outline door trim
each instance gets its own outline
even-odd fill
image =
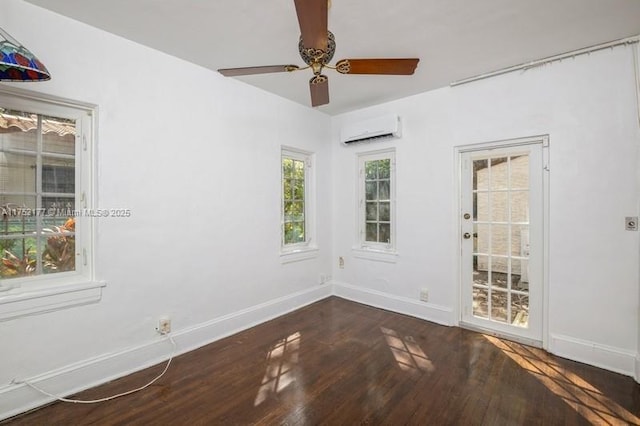
[[[550,213],[549,205],[550,187],[550,142],[548,134],[531,136],[454,146],[454,164],[456,188],[455,211],[458,217],[455,223],[457,230],[455,234],[456,242],[454,246],[456,251],[455,256],[457,260],[456,274],[457,278],[455,312],[458,327],[466,328],[483,333],[500,336],[505,338],[534,346],[542,346],[543,349],[548,350],[549,336],[549,235]],[[543,207],[542,218],[543,246],[542,263],[542,343],[521,337],[501,333],[466,323],[462,319],[462,306],[463,302],[462,281],[462,218],[460,214],[462,206],[461,202],[462,196],[462,178],[461,155],[470,152],[522,146],[541,143],[543,170],[542,177],[543,181],[542,196]]]

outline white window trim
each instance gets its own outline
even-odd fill
[[[397,241],[396,225],[397,221],[396,198],[396,162],[395,147],[381,150],[358,153],[357,158],[357,208],[356,244],[352,249],[354,257],[369,260],[390,263],[396,263],[398,255],[396,243]],[[365,183],[364,165],[366,161],[372,161],[390,158],[391,162],[390,178],[391,222],[390,226],[391,230],[391,242],[388,244],[369,242],[365,241],[366,229]]]
[[[318,257],[319,251],[316,242],[316,196],[315,165],[315,154],[304,150],[287,146],[281,146],[280,167],[281,172],[280,178],[280,259],[282,264],[301,261]],[[284,245],[284,208],[282,188],[283,181],[282,172],[282,158],[291,158],[305,162],[305,242],[296,244]]]
[[[394,250],[384,251],[359,247],[353,247],[352,249],[354,258],[356,258],[380,262],[387,263],[396,263],[399,255],[397,251]]]
[[[16,278],[0,282],[0,322],[31,315],[38,314],[101,301],[102,291],[107,283],[95,280],[94,261],[94,252],[95,218],[86,215],[76,218],[76,238],[77,258],[75,271],[34,277]],[[96,138],[97,106],[77,102],[16,88],[0,85],[0,104],[5,107],[42,114],[77,119],[79,131],[77,136],[76,155],[80,178],[76,185],[77,209],[93,209],[96,191],[96,184],[94,178],[95,163],[94,150]]]
[[[42,288],[32,291],[13,292],[18,289],[10,290],[8,295],[0,296],[0,321],[5,321],[22,317],[32,315],[55,311],[75,306],[79,306],[97,302],[101,300],[102,294],[102,288],[106,286],[105,282],[83,282],[79,283],[66,285],[57,285],[48,289]]]

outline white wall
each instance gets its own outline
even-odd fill
[[[98,223],[96,277],[109,283],[97,304],[0,323],[0,419],[47,401],[25,386],[10,383],[13,378],[31,378],[51,392],[69,393],[163,359],[170,348],[153,332],[159,315],[171,315],[180,352],[330,294],[330,286],[317,286],[318,274],[333,272],[335,294],[447,324],[457,324],[457,234],[455,146],[549,133],[551,142],[549,348],[556,353],[631,374],[638,349],[639,234],[623,231],[623,217],[638,214],[640,187],[637,177],[639,136],[631,48],[618,48],[454,88],[446,88],[329,119],[326,115],[17,0],[4,0],[0,25],[35,52],[53,73],[53,81],[21,87],[99,105],[98,208],[131,208],[130,219],[103,219]],[[351,255],[356,233],[355,152],[397,146],[398,231],[398,263],[392,264],[356,259]],[[279,261],[279,150],[281,144],[316,152],[319,258],[283,265]],[[405,123],[402,140],[343,148],[336,137],[342,123],[381,115],[387,112],[400,113]],[[430,292],[429,304],[418,303],[419,288],[427,286]],[[337,256],[345,257],[345,269],[338,269]]]
[[[130,208],[131,218],[99,220],[96,244],[97,278],[108,283],[100,303],[0,323],[0,418],[45,401],[27,387],[9,384],[13,378],[33,378],[49,391],[66,393],[135,369],[168,355],[170,346],[153,331],[160,315],[171,315],[179,350],[185,350],[330,294],[330,286],[318,286],[319,273],[330,274],[330,146],[330,118],[324,114],[256,89],[239,82],[17,0],[4,0],[0,17],[0,26],[30,48],[44,62],[53,76],[52,81],[15,86],[98,105],[98,208]],[[280,261],[280,145],[296,147],[317,153],[317,239],[320,250],[317,258],[283,265]]]
[[[367,303],[371,303],[447,324],[457,324],[458,282],[456,183],[454,146],[545,134],[550,136],[550,186],[549,335],[546,342],[551,352],[633,375],[638,336],[639,233],[624,231],[624,217],[637,215],[639,186],[637,176],[640,139],[637,115],[632,47],[620,47],[456,87],[443,89],[335,117],[333,123],[334,257],[345,256],[345,269],[335,269],[336,293]],[[352,247],[355,242],[355,152],[397,146],[397,245],[399,256],[396,265],[353,258]],[[404,118],[404,137],[396,141],[345,147],[338,145],[337,136],[343,123],[377,116],[395,112]],[[420,287],[429,287],[429,304],[417,303]]]

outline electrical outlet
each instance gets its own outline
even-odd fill
[[[171,331],[171,319],[168,317],[160,317],[158,321],[157,332],[163,335],[169,334]]]
[[[420,300],[424,302],[428,302],[429,297],[428,290],[429,289],[423,288],[420,291]]]
[[[331,281],[332,277],[331,275],[321,274],[319,276],[318,282],[320,285],[325,284],[330,281]]]
[[[344,263],[344,259],[341,255],[338,260],[339,260],[339,267],[340,269],[344,269],[345,261]]]

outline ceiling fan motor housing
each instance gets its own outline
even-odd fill
[[[327,39],[327,47],[326,51],[312,48],[305,48],[302,37],[300,37],[299,44],[299,52],[302,59],[306,64],[311,66],[318,63],[325,65],[331,61],[334,55],[336,46],[334,35],[328,30]]]

